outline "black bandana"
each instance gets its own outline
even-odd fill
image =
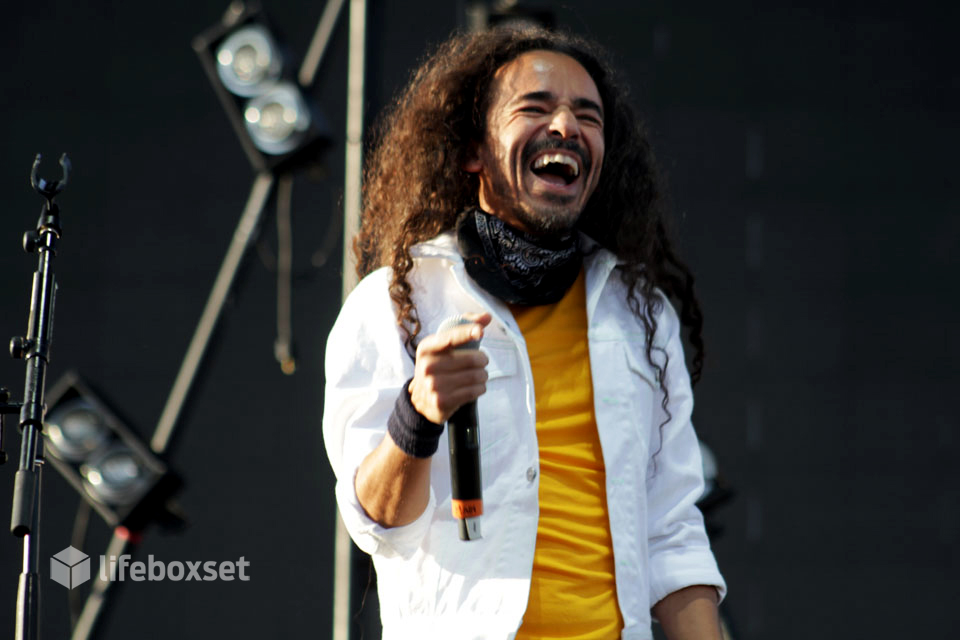
[[[582,258],[579,248],[578,235],[575,231],[557,235],[537,236],[512,228],[496,217],[477,209],[468,209],[460,215],[457,221],[457,240],[468,273],[482,288],[506,303],[532,306],[550,304],[559,301],[573,284],[580,273]]]

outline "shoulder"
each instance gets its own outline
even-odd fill
[[[378,304],[389,300],[389,291],[393,278],[393,269],[384,265],[363,277],[344,302],[341,313],[365,308],[371,304]],[[441,234],[431,239],[414,245],[411,249],[414,265],[410,275],[416,279],[426,269],[428,272],[434,263],[446,261],[462,261],[456,245],[456,241],[452,231]]]
[[[457,244],[455,232],[451,229],[438,235],[431,239],[419,243],[413,246],[411,250],[411,254],[415,260],[433,259],[460,259],[460,254]]]
[[[392,277],[390,268],[383,267],[365,276],[349,294],[343,304],[328,337],[327,346],[327,359],[328,375],[330,369],[341,365],[351,352],[357,353],[382,350],[386,342],[395,342],[395,306],[389,294],[389,285]]]
[[[353,341],[371,331],[382,332],[386,329],[397,330],[396,316],[397,308],[389,292],[394,278],[392,267],[381,267],[366,275],[349,294],[343,304],[330,337],[341,335],[350,335]],[[448,276],[451,262],[462,263],[452,231],[413,246],[411,253],[414,259],[414,264],[407,278],[414,292],[414,301],[418,306],[425,303],[423,292],[431,290],[436,282]]]
[[[662,289],[654,286],[647,291],[643,265],[631,268],[625,265],[606,249],[597,247],[585,259],[588,281],[588,297],[591,277],[595,279],[596,285],[602,282],[598,305],[607,312],[620,319],[623,330],[633,335],[637,333],[645,335],[647,331],[643,318],[636,311],[651,318],[655,326],[655,343],[665,343],[679,333],[681,325],[678,313]]]
[[[331,332],[330,343],[336,336],[350,335],[354,336],[372,325],[381,324],[384,318],[389,319],[395,315],[395,306],[389,294],[389,289],[393,271],[387,267],[382,267],[365,276],[348,295],[342,305]]]

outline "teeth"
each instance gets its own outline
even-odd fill
[[[572,177],[578,177],[580,169],[579,165],[574,159],[567,155],[558,153],[554,154],[546,154],[538,158],[534,163],[533,168],[538,169],[542,168],[551,163],[563,164],[572,168]]]

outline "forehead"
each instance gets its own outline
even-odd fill
[[[495,74],[491,97],[494,104],[507,102],[533,92],[549,92],[560,98],[586,98],[600,104],[599,92],[593,79],[584,67],[572,57],[555,51],[543,50],[535,50],[524,53],[500,67]]]

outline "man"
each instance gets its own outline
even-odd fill
[[[384,635],[388,638],[651,638],[651,612],[672,640],[720,638],[716,604],[725,589],[694,504],[702,488],[699,452],[690,420],[692,397],[680,340],[680,320],[665,296],[677,297],[700,362],[700,316],[687,268],[676,258],[664,229],[655,165],[645,135],[595,46],[573,37],[545,31],[499,29],[484,34],[453,37],[422,65],[383,122],[366,171],[364,216],[355,247],[362,281],[345,303],[327,345],[324,438],[337,481],[338,505],[354,541],[373,557],[378,574]],[[436,454],[444,423],[460,405],[478,401],[484,504],[482,540],[462,542],[452,513],[448,456]],[[457,314],[470,322],[437,334],[441,322]],[[456,349],[482,337],[481,351]]]

